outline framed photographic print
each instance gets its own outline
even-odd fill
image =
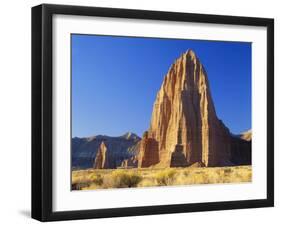
[[[53,5],[43,4],[32,8],[32,217],[41,221],[48,221],[172,213],[246,208],[267,207],[274,205],[274,55],[274,23],[273,19],[122,9]]]

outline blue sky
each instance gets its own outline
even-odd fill
[[[192,40],[183,40],[148,38],[120,37],[88,35],[80,35],[72,34],[72,137],[82,137],[103,134],[101,135],[119,136],[129,131],[141,135],[149,126],[153,105],[156,95],[171,64],[184,52],[188,49],[193,49],[206,69],[216,110],[218,116],[233,133],[237,134],[251,128],[251,43]]]

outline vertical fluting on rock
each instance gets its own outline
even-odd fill
[[[139,167],[147,167],[153,164],[157,164],[164,167],[173,166],[172,159],[181,159],[182,164],[190,165],[196,162],[201,162],[206,166],[226,165],[229,160],[230,144],[230,134],[228,130],[217,117],[211,95],[206,72],[198,58],[192,50],[189,50],[178,58],[170,68],[164,80],[158,93],[154,104],[150,127],[145,137],[142,141],[143,145],[140,151],[139,162]],[[157,150],[155,145],[151,151],[147,141],[152,141],[157,143]],[[148,162],[151,155],[155,158],[148,164],[142,164],[142,162]],[[183,160],[183,155],[185,158],[185,163]],[[159,156],[158,160],[155,156]]]

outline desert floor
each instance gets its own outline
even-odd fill
[[[95,170],[91,169],[83,170],[78,170],[72,171],[72,190],[86,190],[97,189],[120,188],[140,187],[163,186],[183,185],[204,184],[231,183],[238,183],[251,182],[252,178],[252,166],[236,166],[234,167],[217,167],[175,168],[157,169],[159,168],[125,169],[109,169]]]

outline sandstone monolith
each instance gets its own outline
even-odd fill
[[[198,58],[192,50],[189,50],[183,54],[173,63],[164,79],[155,101],[149,129],[141,141],[141,145],[139,157],[139,167],[149,167],[155,165],[162,167],[179,166],[186,166],[199,162],[206,166],[218,166],[230,164],[231,135],[228,129],[217,116],[211,94],[206,71]]]

